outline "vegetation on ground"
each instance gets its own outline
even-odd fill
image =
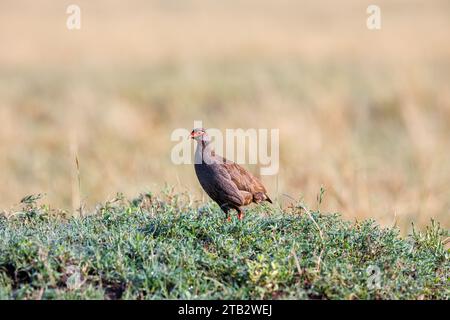
[[[423,231],[416,231],[403,239],[396,228],[382,228],[373,220],[349,222],[341,218],[339,214],[311,211],[300,201],[287,208],[265,205],[249,208],[242,222],[235,217],[228,223],[217,205],[209,203],[199,208],[187,194],[176,194],[166,191],[159,195],[145,194],[134,200],[128,200],[121,196],[98,207],[92,214],[74,217],[40,204],[37,197],[28,197],[22,200],[21,208],[7,214],[0,215],[0,299],[450,299],[449,276],[450,267],[449,250],[444,247],[449,233],[434,221]]]

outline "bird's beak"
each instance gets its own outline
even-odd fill
[[[188,139],[194,139],[195,133],[193,132],[192,131],[188,137]]]

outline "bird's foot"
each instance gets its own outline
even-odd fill
[[[230,222],[231,222],[231,218],[230,214],[227,218],[227,221]]]
[[[244,215],[241,211],[239,214],[238,212],[238,219],[241,220],[242,220]]]

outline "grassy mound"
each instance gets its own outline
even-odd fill
[[[32,198],[24,199],[22,208],[8,217],[0,215],[0,299],[164,299],[168,298],[205,299],[291,299],[449,299],[449,252],[442,243],[449,233],[434,222],[424,233],[416,232],[404,240],[395,229],[382,229],[372,221],[352,223],[342,220],[339,215],[310,212],[300,204],[294,204],[290,209],[282,211],[274,206],[258,207],[248,210],[244,221],[226,222],[217,205],[209,204],[197,210],[184,195],[164,195],[157,197],[149,194],[132,201],[117,199],[98,208],[96,214],[78,218],[68,218],[34,202]]]

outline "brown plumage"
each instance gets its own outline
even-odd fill
[[[210,145],[210,140],[204,129],[194,129],[191,133],[191,138],[196,140],[198,144],[195,155],[195,168],[196,174],[201,185],[205,191],[221,208],[229,219],[229,211],[235,209],[238,213],[238,218],[242,220],[243,214],[241,207],[254,203],[265,201],[272,203],[271,199],[268,197],[267,192],[261,181],[254,176],[242,167],[235,163],[219,156],[215,154]]]

